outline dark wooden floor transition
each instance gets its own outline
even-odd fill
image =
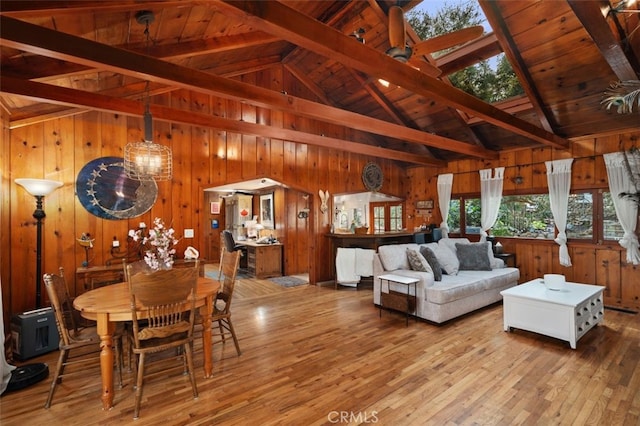
[[[340,424],[422,425],[471,425],[554,424],[635,425],[640,421],[640,316],[607,309],[604,323],[584,336],[573,351],[568,343],[518,330],[508,333],[502,330],[502,306],[498,304],[440,326],[412,320],[406,328],[403,315],[384,311],[381,318],[372,303],[371,289],[354,290],[304,285],[296,288],[281,288],[269,281],[239,280],[233,308],[235,324],[243,354],[237,357],[232,342],[214,345],[214,379],[202,378],[202,351],[197,352],[199,398],[193,401],[187,377],[179,374],[146,382],[138,425],[307,425]],[[101,409],[99,373],[95,368],[82,377],[71,378],[58,387],[51,409],[43,408],[50,382],[46,380],[21,391],[6,394],[0,398],[1,425],[104,425],[132,423],[133,402],[132,373],[125,374],[125,388],[116,391],[114,408],[108,412]],[[28,362],[46,362],[54,368],[57,351]]]

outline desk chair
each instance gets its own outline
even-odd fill
[[[49,408],[57,385],[65,375],[65,367],[73,365],[99,364],[100,340],[95,326],[87,327],[78,326],[80,318],[79,313],[73,306],[64,277],[63,268],[59,267],[59,275],[51,274],[44,274],[43,280],[55,318],[60,337],[59,344],[59,356],[58,361],[51,384],[45,408]],[[114,337],[117,371],[119,379],[119,387],[122,388],[122,331],[116,330]],[[83,369],[66,374],[66,376],[87,374],[86,370]]]
[[[246,247],[236,244],[235,240],[231,231],[227,230],[223,230],[221,234],[221,239],[223,244],[221,244],[221,255],[220,264],[219,275],[218,279],[220,280],[220,275],[222,272],[222,256],[225,251],[230,252],[239,251],[241,252],[241,256],[245,259],[244,263],[246,263]],[[246,268],[246,264],[239,266]]]
[[[134,414],[134,419],[139,418],[140,404],[142,397],[143,381],[146,356],[153,353],[175,349],[181,349],[177,355],[186,357],[186,366],[190,379],[194,399],[198,397],[192,353],[193,335],[195,316],[195,295],[199,269],[199,261],[194,261],[192,267],[175,268],[150,272],[146,271],[137,271],[135,263],[127,265],[127,277],[131,298],[132,325],[131,350],[137,359],[136,368],[136,380]],[[190,310],[184,310],[185,303],[189,306]]]

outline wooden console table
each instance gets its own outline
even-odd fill
[[[121,259],[120,262],[104,266],[82,267],[78,267],[76,270],[76,286],[82,284],[83,291],[92,290],[103,286],[126,281],[123,263]],[[206,259],[200,259],[200,267],[199,276],[204,277]],[[176,264],[186,261],[181,259],[175,259]]]
[[[76,281],[77,285],[82,283],[83,292],[103,286],[125,281],[124,267],[121,261],[120,263],[104,266],[82,267],[78,267],[76,270]]]

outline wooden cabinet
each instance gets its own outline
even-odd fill
[[[260,279],[278,276],[282,276],[282,244],[259,244],[252,242],[237,243],[246,247],[247,263],[246,269],[248,274]]]

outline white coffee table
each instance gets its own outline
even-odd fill
[[[523,284],[502,291],[504,319],[504,330],[509,331],[514,328],[530,331],[568,341],[572,349],[576,349],[576,342],[589,330],[604,320],[603,291],[606,287],[566,282],[566,288],[560,291],[548,290],[545,286],[542,279],[536,279]]]

